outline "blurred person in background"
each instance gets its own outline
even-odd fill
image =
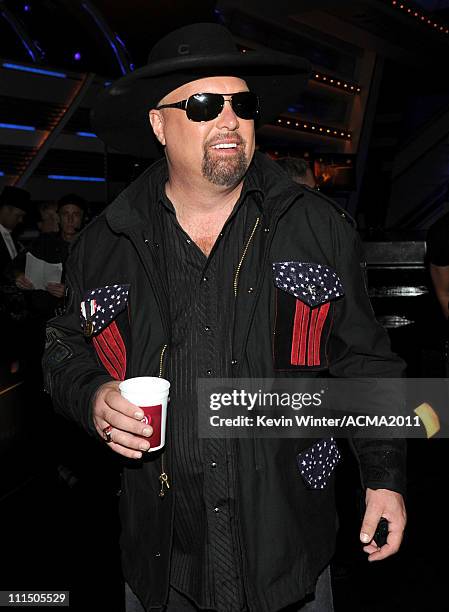
[[[312,170],[308,162],[302,158],[290,157],[284,157],[276,160],[277,163],[293,181],[299,184],[304,185],[312,189],[318,189],[318,186]]]
[[[57,233],[59,230],[59,226],[58,203],[54,201],[48,201],[40,204],[38,208],[40,217],[40,220],[37,222],[37,226],[41,234],[50,233]]]
[[[1,361],[11,373],[17,373],[19,366],[19,357],[22,351],[24,334],[22,333],[24,321],[27,315],[26,304],[22,294],[14,284],[14,280],[10,272],[11,263],[23,248],[15,236],[15,231],[23,222],[25,217],[30,211],[30,193],[23,189],[12,186],[5,186],[0,195],[0,307]]]

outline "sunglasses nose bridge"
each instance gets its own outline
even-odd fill
[[[236,129],[239,125],[239,120],[238,116],[235,111],[232,104],[232,95],[227,96],[223,95],[223,102],[219,113],[217,117],[219,122],[223,122],[230,125],[232,124],[232,129]],[[225,106],[227,101],[229,103],[229,107]]]

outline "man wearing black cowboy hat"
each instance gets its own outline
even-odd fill
[[[18,225],[23,222],[24,218],[30,207],[30,195],[28,191],[14,186],[5,186],[0,195],[0,232],[1,236],[0,243],[0,273],[4,271],[5,267],[16,257],[20,248],[12,234]]]
[[[400,376],[404,365],[390,350],[388,338],[373,316],[356,256],[357,234],[343,213],[323,197],[292,183],[274,163],[255,151],[254,123],[265,124],[299,97],[311,67],[299,57],[263,52],[239,53],[229,32],[219,25],[195,24],[170,33],[153,48],[146,66],[119,80],[104,93],[94,111],[94,129],[111,148],[136,155],[156,156],[162,148],[165,155],[130,186],[81,234],[67,263],[68,302],[65,315],[50,322],[44,366],[46,385],[58,410],[82,424],[91,435],[105,439],[113,451],[127,458],[122,475],[121,502],[123,571],[127,585],[127,610],[200,610],[271,612],[282,609],[326,612],[333,609],[327,568],[335,547],[335,515],[332,468],[339,458],[334,441],[278,439],[199,439],[196,425],[197,411],[196,380],[201,377],[227,377]],[[380,560],[398,551],[404,527],[404,448],[400,441],[356,440],[367,506],[360,536],[371,561]],[[163,451],[147,454],[153,429],[141,422],[143,414],[118,393],[119,380],[143,375],[163,376],[171,381],[167,442]],[[314,280],[308,296],[283,277],[286,264],[298,279],[307,266]],[[388,543],[380,549],[372,538],[381,515],[389,519]],[[307,458],[323,453],[327,468],[312,470]]]

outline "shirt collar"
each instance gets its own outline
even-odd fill
[[[2,234],[6,234],[11,235],[11,231],[9,230],[0,223],[0,231]]]

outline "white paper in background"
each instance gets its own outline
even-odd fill
[[[49,283],[60,283],[62,274],[62,263],[54,263],[56,264],[49,263],[32,255],[31,253],[27,252],[26,257],[26,262],[25,275],[33,284],[35,289],[46,290],[46,285]]]

